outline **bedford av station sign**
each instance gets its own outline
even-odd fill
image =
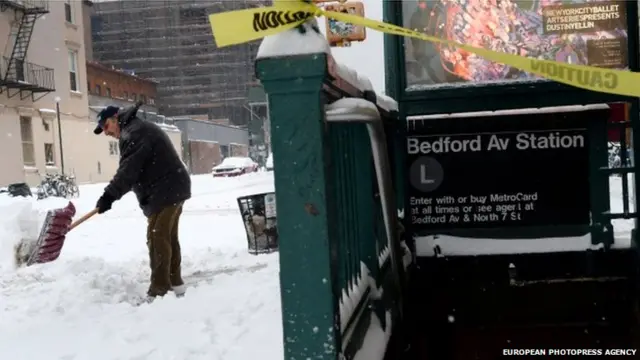
[[[559,219],[563,219],[563,224],[584,224],[589,222],[589,140],[586,128],[568,126],[564,128],[544,126],[543,121],[538,128],[523,123],[522,129],[517,129],[520,118],[514,114],[510,128],[503,131],[495,131],[499,126],[492,125],[490,117],[486,121],[486,128],[466,131],[458,126],[461,131],[451,132],[438,131],[438,126],[425,122],[410,127],[406,145],[410,182],[409,195],[407,200],[409,223],[416,231],[427,230],[550,225]],[[469,119],[476,122],[481,120]]]

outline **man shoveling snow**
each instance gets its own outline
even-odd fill
[[[151,273],[151,283],[147,293],[147,300],[151,301],[157,296],[163,296],[172,289],[178,297],[183,295],[186,289],[181,274],[181,255],[178,237],[178,226],[184,201],[191,197],[191,180],[186,169],[167,134],[155,124],[135,117],[139,104],[132,108],[122,110],[114,106],[108,106],[98,114],[98,125],[94,131],[95,135],[103,133],[117,139],[119,143],[120,157],[118,170],[106,188],[96,205],[99,215],[110,210],[113,202],[121,198],[130,191],[134,191],[144,215],[148,218],[147,235]]]

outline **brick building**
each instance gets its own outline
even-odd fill
[[[143,78],[131,73],[95,62],[87,61],[87,84],[91,97],[89,100],[90,106],[103,106],[109,104],[114,104],[122,106],[127,106],[134,103],[139,100],[144,103],[143,110],[151,112],[157,112],[155,101],[157,94],[157,84],[155,81]]]

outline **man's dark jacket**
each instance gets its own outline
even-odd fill
[[[141,208],[145,216],[150,216],[173,204],[187,200],[191,197],[191,181],[187,171],[166,133],[157,125],[132,116],[127,119],[120,119],[120,126],[121,130],[119,142],[120,160],[117,172],[109,184],[105,189],[105,193],[117,201],[131,190],[135,193]]]

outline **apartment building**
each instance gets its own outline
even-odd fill
[[[95,115],[89,108],[89,87],[86,63],[85,33],[86,15],[92,3],[86,0],[0,0],[0,49],[3,53],[0,62],[0,169],[0,186],[18,182],[26,182],[31,185],[39,184],[43,173],[63,171],[68,174],[74,174],[80,183],[108,181],[117,167],[118,156],[113,154],[110,138],[103,136],[95,136],[92,131],[95,127]],[[176,142],[180,147],[180,137],[178,133]]]
[[[0,185],[25,181],[32,185],[39,182],[40,174],[50,171],[60,171],[62,167],[56,107],[60,109],[63,145],[70,150],[65,155],[65,171],[71,172],[82,165],[83,160],[74,158],[71,148],[91,147],[86,133],[89,129],[87,98],[81,80],[85,76],[83,40],[84,36],[82,24],[77,22],[82,13],[83,2],[67,0],[63,1],[31,0],[3,0],[0,5],[0,49],[4,49],[0,66],[0,87],[3,91],[0,95],[0,166]]]

